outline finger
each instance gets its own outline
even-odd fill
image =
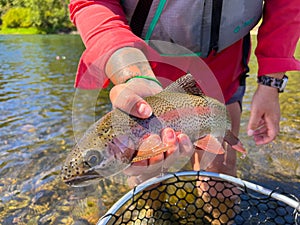
[[[180,153],[181,153],[185,156],[190,156],[192,155],[194,151],[194,147],[189,137],[185,134],[180,133],[182,134],[177,135],[177,138],[179,143],[179,147]]]
[[[146,158],[145,160],[143,160],[132,163],[132,167],[147,167],[149,162],[148,161]]]
[[[156,165],[160,166],[160,163],[162,163],[164,159],[164,154],[162,153],[156,156],[152,156],[154,157],[149,158],[149,166],[153,166]]]
[[[193,154],[194,150],[194,147],[192,143],[187,135],[182,133],[178,133],[180,134],[177,134],[177,141],[176,148],[177,148],[175,152],[167,157],[165,161],[166,162],[164,166],[167,168],[171,169],[173,171],[178,171],[185,167],[191,158]]]
[[[261,145],[269,143],[273,141],[276,137],[277,136],[273,134],[269,134],[271,133],[267,131],[267,132],[254,135],[253,137],[255,142],[257,145]]]
[[[163,143],[167,145],[172,145],[176,144],[177,141],[175,132],[174,131],[172,128],[165,128],[164,130],[163,128],[162,135],[161,133],[162,137]]]
[[[256,135],[254,139],[257,145],[261,145],[269,143],[275,139],[279,131],[279,124],[275,118],[275,120],[271,118],[266,118],[266,130],[265,132],[258,135]]]
[[[163,148],[165,148],[164,144],[163,144],[160,136],[156,134],[150,134],[150,135],[142,140],[138,149],[138,155],[149,157],[150,156],[149,160],[148,161],[149,165],[155,164],[159,163],[164,160],[164,155],[162,151]],[[156,152],[161,153],[157,155],[156,156]]]
[[[172,154],[176,151],[178,150],[177,142],[177,138],[175,133],[173,129],[169,128],[165,128],[162,132],[162,139],[164,144],[169,147],[165,154],[166,156],[167,157]]]
[[[152,112],[152,110],[150,106],[143,98],[139,96],[132,90],[127,87],[126,84],[120,84],[113,87],[110,92],[110,98],[112,103],[114,107],[118,108],[134,116],[141,118],[147,118],[151,116]]]
[[[247,132],[248,136],[253,136],[255,130],[258,128],[264,123],[263,116],[262,114],[257,112],[254,110],[252,110],[250,116],[250,118],[248,124]]]
[[[261,145],[266,144],[272,141],[274,139],[272,139],[266,134],[262,134],[260,135],[254,136],[253,138],[255,142],[257,145]]]
[[[163,144],[167,147],[167,151],[164,154],[164,159],[162,171],[167,169],[174,164],[175,160],[179,157],[179,146],[175,131],[173,129],[169,128],[164,128],[161,133]]]
[[[260,126],[258,129],[254,130],[253,135],[254,136],[261,135],[267,133],[267,127],[265,126]]]
[[[162,153],[160,154],[152,157],[148,159],[148,166],[146,167],[139,167],[138,170],[139,173],[134,175],[149,176],[154,176],[158,174],[163,170],[164,154]]]
[[[163,153],[148,159],[147,159],[132,163],[130,166],[123,171],[126,175],[133,176],[137,176],[145,174],[153,174],[157,172],[155,171],[161,171],[163,167],[164,156]]]
[[[194,148],[192,143],[187,135],[180,132],[175,132],[171,129],[169,128],[165,128],[162,133],[163,137],[163,141],[166,145],[170,147],[170,149],[166,152],[165,156],[166,155],[164,164],[164,168],[171,168],[171,167],[177,171],[178,170],[185,166],[186,164],[190,159],[194,151]]]
[[[280,129],[279,128],[279,124],[280,116],[274,118],[270,117],[272,118],[266,118],[266,122],[267,124],[269,137],[273,139],[271,140],[274,140],[278,134]]]
[[[251,135],[249,136],[252,136],[254,141],[255,141],[256,144],[263,142],[263,141],[267,135],[267,128],[266,123],[264,119],[260,119],[260,123],[259,121],[258,126],[256,129],[248,131],[248,136],[250,132]]]

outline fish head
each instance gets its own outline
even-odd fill
[[[86,132],[84,136],[74,147],[67,157],[62,169],[62,180],[67,184],[74,186],[85,186],[89,184],[100,180],[101,179],[109,177],[118,173],[129,166],[135,153],[133,141],[131,139],[128,135],[116,135],[112,128],[101,129],[100,133],[98,128],[103,126],[95,124]]]

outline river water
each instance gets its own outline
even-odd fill
[[[112,185],[109,192],[103,193],[103,184],[78,192],[62,183],[59,176],[62,164],[68,152],[75,142],[74,134],[83,132],[94,119],[83,115],[79,124],[72,120],[75,91],[73,87],[74,78],[79,58],[84,48],[78,35],[41,35],[11,36],[0,36],[0,224],[72,224],[76,221],[81,224],[95,223],[113,202],[126,191]],[[299,87],[300,77],[298,72],[289,73],[290,78],[286,91],[280,95],[282,114],[280,136],[272,143],[261,147],[255,146],[254,142],[246,134],[246,128],[249,115],[250,101],[256,85],[254,74],[249,79],[244,104],[240,138],[249,152],[247,158],[238,160],[238,176],[244,179],[254,181],[271,188],[279,187],[285,191],[300,197],[300,98]],[[111,108],[107,97],[108,92],[103,90],[98,98],[97,114],[98,118]],[[252,56],[250,64],[252,75],[257,71],[255,60]],[[82,112],[91,106],[82,105],[80,108]],[[85,92],[81,92],[80,97],[85,98]],[[300,59],[300,47],[296,56]],[[73,128],[75,122],[76,132]]]

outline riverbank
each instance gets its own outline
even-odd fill
[[[0,29],[0,35],[27,35],[40,34],[77,34],[79,33],[75,30],[62,31],[52,32],[50,33],[44,30],[39,29],[34,27],[29,27],[31,28],[8,28]]]
[[[9,35],[14,34],[18,35],[29,34],[46,34],[46,32],[44,32],[37,28],[33,27],[29,28],[8,28],[0,29],[0,34],[3,35]]]

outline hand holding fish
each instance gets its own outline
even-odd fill
[[[139,49],[128,47],[117,50],[117,51],[111,56],[106,65],[106,73],[108,77],[115,86],[111,89],[110,94],[110,99],[114,107],[122,110],[132,115],[142,119],[150,118],[152,111],[150,105],[142,98],[156,94],[162,91],[162,87],[155,82],[150,80],[142,79],[137,79],[136,76],[146,76],[151,77],[155,79],[154,73],[147,59],[143,53]]]
[[[62,169],[62,178],[67,183],[73,185],[88,183],[92,180],[102,179],[119,173],[129,168],[137,162],[141,162],[146,159],[154,165],[150,167],[155,169],[155,164],[159,165],[160,161],[164,160],[163,168],[168,168],[174,161],[176,165],[179,159],[178,154],[190,153],[183,150],[190,147],[190,140],[194,146],[211,153],[216,154],[224,154],[225,151],[222,145],[223,140],[234,149],[245,154],[245,150],[237,137],[232,134],[230,118],[226,110],[225,106],[216,100],[204,95],[200,89],[196,86],[196,82],[191,74],[187,74],[168,86],[162,91],[152,96],[145,97],[145,101],[151,106],[153,113],[149,118],[143,119],[133,116],[119,109],[115,109],[108,113],[90,127],[82,138],[74,147],[68,156]],[[146,170],[143,169],[139,174],[144,174]],[[173,137],[168,137],[173,131]],[[175,169],[180,169],[175,165]],[[162,138],[159,136],[163,133]]]
[[[113,87],[110,92],[110,96],[111,102],[114,107],[122,110],[132,115],[142,119],[148,118],[151,116],[152,112],[151,106],[143,99],[144,97],[151,96],[160,92],[163,89],[159,85],[152,81],[148,80],[136,78],[127,83],[118,84]]]
[[[162,168],[166,169],[179,157],[183,154],[191,154],[193,147],[192,143],[187,135],[180,133],[175,134],[174,130],[170,128],[166,128],[161,133],[161,137],[155,134],[151,135],[144,141],[145,143],[153,138],[167,146],[168,150],[150,158],[135,162],[128,168],[124,172],[131,177],[129,183],[133,186],[149,178],[159,174],[162,172]],[[129,114],[142,119],[148,119],[152,114],[152,108],[144,99],[144,97],[151,96],[160,92],[163,90],[158,84],[150,80],[135,78],[126,83],[118,84],[113,87],[110,92],[110,98],[113,106]],[[147,144],[148,149],[155,147],[150,145],[154,143]],[[155,77],[153,73],[150,77]],[[143,67],[148,65],[139,65]],[[132,67],[128,69],[133,69]]]
[[[174,132],[174,130],[170,128],[165,128],[162,132],[162,138],[158,135],[153,134],[146,138],[143,143],[145,150],[158,147],[156,146],[158,145],[167,147],[167,151],[153,157],[132,163],[130,167],[124,170],[124,173],[130,176],[128,180],[128,184],[132,187],[139,184],[144,181],[152,177],[160,174],[164,172],[173,165],[176,160],[185,156],[190,158],[193,153],[193,145],[188,136],[179,132]],[[139,151],[143,151],[143,149],[139,149]],[[155,141],[152,140],[155,139]]]
[[[129,48],[124,48],[117,51],[113,54],[107,64],[107,73],[111,80],[115,85],[110,92],[110,99],[113,106],[125,112],[138,118],[145,119],[149,118],[152,114],[152,108],[144,99],[143,97],[152,96],[162,91],[162,87],[155,82],[151,80],[136,78],[136,76],[147,76],[155,79],[155,76],[150,66],[148,61],[140,50],[127,47]],[[176,137],[174,130],[169,128],[161,132],[161,138],[157,134],[155,138],[159,138],[161,142],[168,146],[168,150],[165,152],[147,159],[136,162],[130,167],[128,168],[126,173],[133,176],[142,175],[143,172],[153,175],[153,170],[158,170],[154,168],[160,168],[163,161],[165,169],[167,161],[171,164],[171,159],[176,160],[175,153],[186,152],[192,148],[186,150],[187,146],[193,146],[188,136],[184,134],[180,134]],[[141,166],[147,167],[147,169],[141,169]],[[180,143],[183,138],[185,143]],[[146,139],[150,140],[151,136]],[[151,146],[147,146],[147,148],[151,148]],[[154,167],[151,169],[148,167]],[[129,83],[128,80],[129,75]]]

